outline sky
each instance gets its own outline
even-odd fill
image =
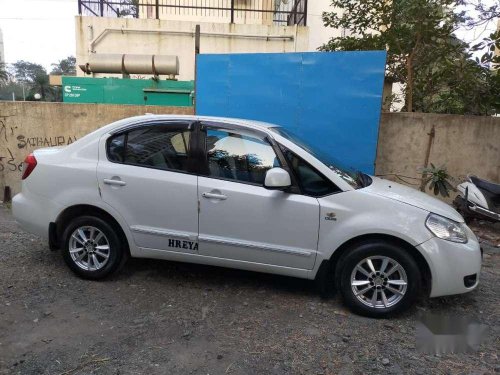
[[[71,55],[75,55],[76,47],[75,43],[74,16],[78,14],[77,5],[77,0],[0,0],[0,28],[3,32],[6,63],[12,63],[18,60],[24,60],[41,64],[50,70],[51,64]],[[468,42],[479,40],[493,31],[496,24],[490,23],[489,29],[479,28],[475,30],[460,30],[457,35]],[[498,2],[499,0],[483,0],[486,4]]]
[[[12,63],[18,60],[24,60],[41,64],[49,71],[52,64],[71,55],[75,55],[76,48],[75,39],[75,27],[74,16],[78,14],[77,0],[0,0],[0,29],[2,29],[6,62]]]

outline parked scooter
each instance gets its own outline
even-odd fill
[[[488,220],[500,221],[500,184],[496,184],[479,178],[475,176],[468,176],[467,180],[457,186],[459,194],[454,201],[454,204],[458,211],[462,213],[464,217],[475,217]]]

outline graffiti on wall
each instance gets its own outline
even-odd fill
[[[24,134],[17,126],[9,124],[9,116],[4,116],[0,115],[0,146],[5,145],[0,148],[0,172],[22,172],[22,164],[25,156],[34,149],[48,147],[63,146],[68,145],[77,140],[76,136],[57,135],[43,136],[32,134]]]

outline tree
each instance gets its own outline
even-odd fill
[[[6,68],[6,64],[4,63],[0,63],[0,84],[5,83],[9,80],[9,76],[8,72]]]
[[[472,109],[466,98],[459,96],[472,88],[483,93],[485,88],[473,82],[481,77],[483,83],[488,83],[492,80],[487,71],[472,60],[466,44],[455,37],[454,32],[462,25],[470,20],[464,12],[455,12],[456,7],[464,2],[460,0],[395,0],[391,1],[371,0],[333,0],[332,5],[341,11],[324,13],[323,18],[325,25],[340,29],[350,30],[350,35],[333,38],[319,49],[326,51],[387,49],[388,54],[386,75],[389,82],[398,82],[403,85],[405,100],[405,111],[435,111],[453,113],[475,113],[477,109]],[[479,112],[486,112],[485,108],[480,108]]]
[[[25,85],[28,89],[27,100],[34,100],[34,94],[39,93],[43,101],[52,101],[55,99],[54,95],[54,91],[50,85],[47,73],[44,67],[38,64],[21,60],[12,64],[13,74],[16,81],[22,85]]]
[[[51,64],[52,68],[51,74],[58,75],[71,76],[75,76],[76,74],[76,59],[74,56],[70,56],[66,58],[61,60],[57,63],[55,63]]]
[[[23,86],[11,79],[0,85],[0,100],[5,100],[10,101],[14,96],[15,100],[23,100]]]
[[[415,89],[416,95],[414,103],[416,111],[438,113],[447,113],[481,115],[488,115],[495,114],[500,108],[500,98],[499,75],[488,67],[477,63],[468,54],[443,63],[438,69],[433,69],[432,65],[418,69],[415,79]]]
[[[139,18],[139,0],[122,0],[120,4],[122,9],[118,8],[116,12],[118,17],[124,17],[131,16],[135,18]]]
[[[25,61],[24,60],[20,60],[12,64],[13,73],[14,77],[18,82],[29,83],[33,82],[36,76],[42,74],[47,74],[46,70],[42,65]]]
[[[462,0],[464,7],[474,10],[475,17],[467,18],[466,25],[469,29],[476,28],[480,28],[485,31],[492,23],[496,30],[481,41],[475,44],[471,47],[471,51],[476,52],[481,51],[485,51],[481,57],[476,57],[476,62],[494,69],[500,68],[500,54],[498,53],[500,50],[500,30],[497,26],[498,19],[500,18],[500,1],[496,0],[496,3],[489,3],[485,4],[482,0]]]

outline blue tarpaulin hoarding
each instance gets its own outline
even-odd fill
[[[334,156],[348,166],[373,174],[375,161],[381,108],[386,56],[385,51],[257,54],[198,54],[196,77],[196,114],[242,118],[271,122],[288,128],[307,142],[315,145]]]

